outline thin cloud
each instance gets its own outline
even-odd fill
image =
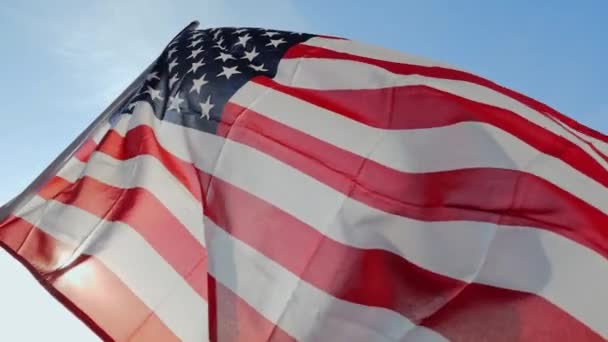
[[[111,102],[140,72],[156,58],[175,33],[193,20],[199,20],[202,27],[223,26],[253,26],[304,31],[309,27],[304,19],[298,15],[295,1],[277,0],[266,0],[251,2],[212,0],[208,1],[192,0],[177,1],[163,0],[135,0],[127,2],[120,0],[110,0],[101,2],[91,2],[85,6],[70,6],[63,1],[57,3],[55,12],[51,13],[22,8],[17,5],[3,9],[1,13],[29,26],[32,34],[42,35],[51,58],[56,65],[63,70],[64,84],[70,84],[66,88],[78,92],[65,95],[74,97],[70,101],[77,107],[88,108]]]

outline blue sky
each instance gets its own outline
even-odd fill
[[[531,96],[602,132],[608,132],[608,77],[606,33],[608,29],[608,0],[568,1],[510,1],[358,0],[241,0],[117,0],[95,1],[67,0],[22,0],[0,5],[0,69],[2,76],[0,87],[0,155],[4,159],[0,168],[0,202],[5,202],[26,186],[95,116],[159,54],[166,43],[187,23],[197,19],[203,27],[224,26],[260,26],[342,36],[445,62],[476,73]],[[40,339],[94,341],[94,336],[53,301],[8,257],[0,252],[0,320],[5,340],[36,340]],[[32,322],[39,328],[31,330]]]

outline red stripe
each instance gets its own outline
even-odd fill
[[[142,155],[148,155],[154,157],[161,162],[166,169],[199,201],[204,201],[203,195],[210,181],[208,176],[202,175],[198,172],[196,166],[177,157],[161,146],[153,130],[150,126],[142,125],[128,131],[125,138],[112,130],[108,133],[104,142],[97,150],[120,160],[125,160]]]
[[[509,225],[531,226],[553,231],[592,249],[608,257],[608,231],[604,230],[608,217],[597,209],[548,182],[533,175],[517,171],[485,168],[457,170],[431,173],[408,173],[400,172],[341,149],[274,121],[245,108],[227,103],[218,132],[230,132],[229,138],[257,149],[299,170],[354,199],[385,212],[426,221],[467,220],[488,222]]]
[[[545,305],[542,298],[524,293],[505,293],[499,289],[475,284],[471,284],[436,313],[424,321],[423,325],[449,337],[451,341],[595,341],[605,340],[589,329],[581,329],[570,316],[553,306]]]
[[[520,93],[499,85],[491,81],[470,73],[463,71],[436,66],[424,66],[386,61],[339,52],[323,48],[300,44],[288,50],[283,58],[298,58],[307,57],[352,60],[357,61],[381,67],[394,73],[407,75],[414,74],[431,77],[471,82],[488,88],[510,97],[545,115],[551,119],[558,120],[570,127],[604,142],[608,142],[608,136],[583,125],[540,102]]]
[[[199,277],[188,279],[191,273],[201,272],[206,275],[206,262],[201,262],[201,258],[206,259],[206,251],[190,233],[167,209],[162,203],[146,190],[141,188],[124,189],[111,186],[89,177],[83,177],[74,183],[70,183],[64,180],[63,190],[51,198],[46,191],[42,191],[39,195],[46,199],[53,199],[67,205],[75,206],[107,221],[126,223],[136,231],[183,277],[190,282],[191,287],[196,290],[202,298],[207,298],[206,279]],[[194,279],[204,283],[191,283]]]
[[[87,138],[81,147],[74,152],[74,157],[83,162],[87,162],[89,158],[95,150],[97,146],[97,143],[91,138]]]
[[[498,311],[504,302],[516,308],[530,321],[526,322],[531,335],[559,338],[563,328],[576,336],[595,336],[591,330],[544,299],[512,290],[492,288],[482,285],[472,285],[425,270],[390,252],[374,249],[367,250],[351,247],[332,240],[272,205],[214,177],[210,189],[205,214],[218,225],[236,238],[246,243],[309,283],[337,298],[367,306],[383,307],[397,312],[417,323],[423,322],[444,306],[452,303],[466,289],[474,289],[481,294],[492,293],[494,297],[483,297],[484,301],[462,304],[468,307],[456,306],[458,310],[472,311],[463,324],[474,325],[485,321],[484,307],[488,306]],[[535,326],[536,322],[552,321],[561,322],[560,326],[552,325],[553,331],[548,335],[542,326]],[[460,337],[448,329],[444,333],[449,339]],[[530,301],[520,301],[524,296],[535,297]],[[545,316],[541,319],[534,319],[540,313]]]
[[[252,307],[231,291],[209,275],[208,279],[210,295],[209,306],[209,316],[210,342],[222,341],[241,342],[259,341],[274,342],[286,342],[295,340],[279,327],[275,325],[260,314]]]
[[[567,125],[560,121],[552,117],[551,119],[566,130],[570,132],[575,136],[581,141],[591,148],[594,152],[596,154],[600,156],[604,161],[608,161],[608,155],[601,151],[592,143],[590,141],[588,138],[582,136],[580,132],[577,131],[572,128],[569,128],[568,125]]]
[[[602,133],[580,123],[571,118],[566,116],[547,106],[532,99],[530,99],[530,103],[535,103],[541,108],[545,108],[545,113],[553,116],[557,120],[569,127],[577,131],[599,140],[603,142],[608,143],[608,136]]]
[[[277,90],[367,125],[384,129],[396,130],[441,127],[463,122],[480,122],[492,125],[518,138],[542,153],[558,158],[584,174],[608,187],[608,171],[580,147],[568,140],[541,127],[507,110],[476,102],[426,86],[408,86],[377,89],[353,90],[317,90],[291,87],[279,84],[266,77],[257,77],[254,82]]]
[[[162,163],[165,168],[192,193],[193,196],[200,201],[202,197],[201,188],[201,181],[209,181],[199,179],[195,168],[192,164],[180,159],[162,147],[158,141],[152,128],[146,125],[141,125],[128,131],[125,137],[123,137],[113,130],[108,133],[102,143],[97,150],[120,160],[126,160],[141,155],[148,155],[153,156]]]
[[[74,248],[59,241],[28,222],[13,216],[0,225],[0,244],[22,263],[51,294],[86,324],[104,341],[150,341],[145,337],[152,336],[163,341],[180,341],[177,337],[169,330],[151,310],[106,267],[93,256],[82,255],[69,265],[61,265],[62,257],[69,256]],[[26,237],[17,243],[15,237]]]

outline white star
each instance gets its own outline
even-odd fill
[[[264,69],[264,64],[263,64],[259,66],[253,65],[255,64],[250,64],[249,67],[250,67],[256,71],[261,72],[269,71],[266,69]]]
[[[278,39],[271,39],[270,42],[265,46],[271,46],[271,45],[276,48],[277,47],[281,44],[286,43],[286,41],[282,38]]]
[[[204,102],[199,103],[201,108],[201,118],[205,118],[209,119],[210,117],[210,111],[215,105],[211,103],[210,96],[208,96],[207,100]]]
[[[177,61],[177,58],[175,59],[171,62],[169,64],[169,72],[171,72],[173,68],[179,64]]]
[[[202,35],[203,35],[203,33],[199,31],[197,31],[193,33],[190,38],[191,40],[195,40]]]
[[[220,52],[220,54],[215,60],[221,59],[223,61],[221,62],[225,62],[229,59],[235,59],[231,54],[227,53]]]
[[[193,85],[190,91],[191,92],[195,91],[200,94],[200,90],[202,86],[208,83],[209,82],[205,79],[206,75],[207,74],[203,74],[200,78],[196,79],[193,80]]]
[[[179,80],[179,78],[177,74],[177,72],[169,81],[169,87],[172,88],[175,83]]]
[[[244,49],[245,48],[248,41],[249,40],[252,38],[249,34],[244,35],[246,36],[239,36],[238,38],[239,40],[240,41],[235,44],[235,47],[239,45],[242,45]]]
[[[164,97],[160,96],[161,91],[153,88],[151,86],[147,86],[148,90],[143,93],[145,93],[149,94],[153,102],[156,99],[158,99],[163,102],[163,98]]]
[[[240,34],[247,31],[247,29],[241,28],[242,29],[238,29],[233,32],[233,34],[241,35]]]
[[[276,35],[281,34],[277,32],[267,31],[263,34],[263,36],[267,36],[267,37],[271,38]]]
[[[224,48],[222,45],[224,41],[224,38],[222,37],[215,45],[215,47],[222,49],[220,50],[225,50],[225,46]]]
[[[158,72],[153,72],[149,73],[146,77],[146,80],[149,81],[153,80],[154,79],[159,79],[158,74],[157,76]]]
[[[241,73],[241,72],[237,70],[238,66],[236,66],[229,68],[222,66],[223,70],[222,72],[217,75],[217,77],[224,76],[229,80],[232,75]]]
[[[250,61],[251,63],[259,54],[260,53],[256,52],[255,45],[250,52],[246,51],[243,53],[245,54],[243,58],[242,56],[242,59],[246,59]]]
[[[192,59],[196,58],[199,54],[203,52],[204,50],[203,48],[199,48],[195,50],[193,50],[191,51],[191,55],[186,59]]]
[[[206,64],[202,62],[202,59],[201,61],[193,63],[188,73],[191,72],[196,73],[197,69],[202,66]]]
[[[199,44],[203,42],[203,40],[202,39],[198,39],[193,41],[192,41],[188,47],[191,48],[193,48]]]
[[[179,96],[179,92],[176,97],[171,96],[169,100],[170,101],[169,105],[170,106],[166,109],[169,110],[175,109],[178,113],[179,112],[181,111],[180,106],[183,101],[184,103],[184,99],[181,99]]]
[[[178,51],[176,47],[173,47],[172,49],[168,51],[168,59],[171,59],[172,55]]]

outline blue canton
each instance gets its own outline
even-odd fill
[[[310,39],[313,35],[282,31],[273,31],[256,28],[215,28],[203,30],[189,30],[182,33],[171,42],[157,60],[137,93],[122,112],[131,112],[138,101],[146,101],[151,104],[157,117],[178,124],[212,133],[216,132],[224,106],[237,90],[254,77],[261,76],[274,77],[280,60],[289,48]]]

